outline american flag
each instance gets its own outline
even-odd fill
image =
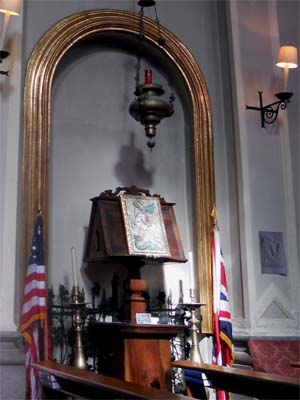
[[[215,223],[212,239],[213,278],[213,311],[214,321],[213,350],[213,363],[222,366],[230,366],[233,364],[234,356],[232,340],[232,326],[230,308],[228,296],[225,265],[223,259],[220,243],[219,229]],[[221,400],[229,398],[229,395],[223,391],[218,391],[218,399]]]
[[[39,398],[40,392],[38,377],[38,372],[30,366],[31,363],[38,362],[41,358],[48,359],[50,354],[50,341],[48,335],[47,312],[46,289],[46,281],[43,246],[43,221],[42,216],[38,216],[35,226],[32,243],[31,253],[29,260],[24,286],[24,291],[22,304],[21,327],[21,332],[25,341],[25,357],[26,367],[27,389],[27,398],[34,400]],[[42,345],[45,341],[46,345]]]

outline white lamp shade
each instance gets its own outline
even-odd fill
[[[11,15],[20,15],[21,4],[21,0],[0,0],[0,12],[7,14],[7,13]]]
[[[297,68],[297,48],[292,46],[281,46],[278,53],[277,61],[276,65],[279,67],[284,68]]]

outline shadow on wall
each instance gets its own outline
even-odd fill
[[[135,146],[135,136],[132,131],[130,135],[130,140],[129,144],[121,147],[120,151],[120,155],[118,163],[114,166],[114,171],[117,177],[124,186],[131,185],[133,181],[137,187],[148,188],[152,186],[153,181],[153,177],[155,170],[153,167],[148,170],[146,169],[144,156],[142,151]]]

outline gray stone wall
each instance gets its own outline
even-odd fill
[[[0,399],[5,400],[16,400],[25,398],[25,358],[22,338],[20,334],[16,332],[0,332]]]

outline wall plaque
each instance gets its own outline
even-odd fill
[[[285,254],[284,247],[283,236],[282,232],[259,231],[259,240],[260,254],[262,274],[274,274],[287,275],[287,267]]]

